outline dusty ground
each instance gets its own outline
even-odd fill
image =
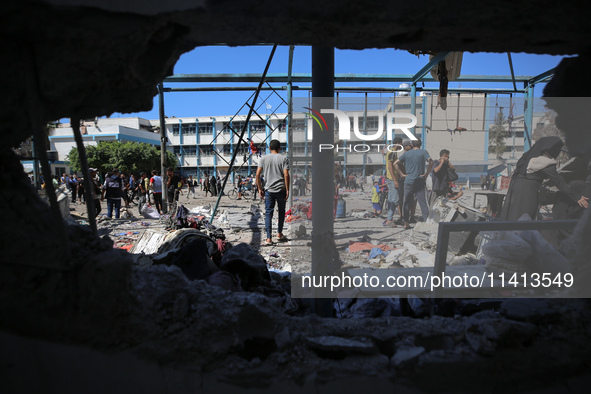
[[[305,213],[297,212],[301,219],[285,223],[284,233],[291,240],[285,243],[275,242],[272,246],[265,246],[264,205],[259,199],[230,200],[226,195],[220,199],[213,225],[223,229],[228,241],[234,244],[247,243],[256,250],[267,260],[269,269],[281,270],[299,273],[309,273],[311,269],[311,243],[312,222],[306,219]],[[334,225],[335,243],[344,267],[375,268],[389,267],[392,263],[377,260],[369,261],[367,252],[349,252],[348,247],[351,242],[367,242],[377,245],[385,245],[395,248],[402,248],[405,241],[411,242],[420,250],[433,254],[435,249],[434,233],[405,230],[401,226],[391,227],[382,225],[387,216],[387,211],[378,216],[372,216],[371,195],[366,184],[365,191],[354,191],[341,189],[341,194],[346,202],[346,217],[335,219]],[[98,221],[99,235],[108,234],[114,241],[116,246],[122,247],[135,243],[146,229],[164,229],[164,222],[153,219],[147,219],[139,215],[137,206],[133,203],[127,211],[131,215],[128,219],[110,220],[105,219],[107,209],[105,200],[101,204],[102,210]],[[217,197],[205,197],[202,191],[197,191],[197,197],[187,198],[186,189],[179,202],[190,210],[203,206],[216,207]],[[77,203],[70,205],[73,217],[80,223],[86,224],[86,207]],[[463,204],[472,207],[475,190],[464,190],[464,196],[459,200]],[[293,207],[311,202],[311,194],[304,196],[293,196]],[[277,223],[277,212],[275,211],[273,223],[273,237],[276,242]],[[482,207],[487,203],[484,197],[477,197],[476,207]],[[304,235],[298,229],[303,225],[306,230]],[[399,218],[398,211],[394,216],[395,220]],[[417,215],[420,216],[420,210],[417,206]]]

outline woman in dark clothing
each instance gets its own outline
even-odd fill
[[[556,167],[556,160],[563,146],[562,140],[557,137],[544,137],[534,144],[530,150],[521,157],[517,163],[516,169],[512,177],[507,195],[504,202],[501,215],[501,220],[517,220],[526,212],[532,219],[536,219],[539,208],[538,195],[543,180],[550,179],[558,189],[582,207],[588,207],[587,198],[579,194],[575,195],[557,172]]]

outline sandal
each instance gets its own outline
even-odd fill
[[[277,238],[278,242],[287,242],[288,240],[288,238],[284,235],[282,233],[281,237],[279,237]]]

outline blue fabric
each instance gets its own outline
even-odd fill
[[[390,252],[386,252],[381,249],[377,247],[373,247],[375,248],[372,248],[369,254],[368,259],[371,259],[381,255],[387,256],[389,253]]]
[[[425,169],[426,161],[431,158],[429,154],[426,150],[420,149],[414,149],[404,153],[399,159],[404,164],[406,171],[407,177],[406,175],[405,182],[407,184],[411,184],[422,175],[425,174]]]
[[[396,209],[396,207],[399,203],[399,199],[398,192],[395,187],[394,181],[389,179],[387,179],[388,191],[388,220],[391,221],[393,220],[393,216]]]
[[[285,218],[286,196],[286,192],[287,191],[283,190],[278,192],[273,192],[265,191],[265,226],[267,237],[267,239],[272,239],[272,221],[274,208],[276,202],[278,206],[278,233],[282,233]]]
[[[423,220],[426,220],[429,212],[428,207],[426,200],[425,185],[425,179],[419,178],[412,184],[410,184],[405,182],[404,187],[404,191],[403,214],[405,223],[409,223],[410,219],[411,204],[414,203],[414,199],[410,197],[414,195],[420,206]]]

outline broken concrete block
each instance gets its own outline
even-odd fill
[[[329,351],[350,353],[377,354],[378,350],[374,343],[370,340],[365,338],[355,339],[351,339],[333,336],[323,336],[319,337],[313,337],[306,339],[310,348],[325,351]]]
[[[548,323],[560,318],[559,312],[549,307],[547,300],[535,299],[505,299],[501,305],[499,311],[501,314],[509,319],[526,322],[537,323]]]
[[[223,255],[220,265],[221,269],[235,274],[240,278],[242,287],[246,290],[261,285],[264,280],[270,280],[270,276],[264,258],[244,242],[235,246]]]
[[[416,361],[420,355],[421,355],[425,352],[425,348],[421,347],[411,347],[407,348],[398,349],[397,351],[391,359],[391,363],[393,366],[398,368],[406,366]]]

